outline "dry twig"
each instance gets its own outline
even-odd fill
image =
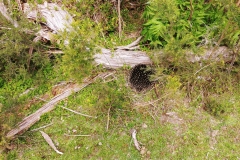
[[[129,44],[125,46],[119,46],[114,49],[125,50],[134,50],[140,47],[138,45],[142,37],[140,36],[140,37],[136,39],[138,40],[136,40],[130,44]]]
[[[65,136],[72,137],[90,137],[92,135],[74,135],[64,134]]]
[[[111,107],[109,107],[107,116],[107,120],[106,131],[108,131],[110,118],[110,113]]]
[[[51,124],[48,124],[44,126],[31,130],[29,131],[33,132],[37,131],[41,129],[43,129],[52,125],[53,125],[53,123],[49,123]]]
[[[118,4],[117,8],[118,12],[118,16],[119,30],[119,38],[121,38],[122,31],[122,27],[121,23],[122,25],[121,20],[121,9],[120,11],[121,4],[121,0],[118,0]]]
[[[78,112],[71,109],[67,108],[63,106],[60,107],[76,114],[81,115],[87,117],[94,118],[98,118],[93,116],[92,116]]]

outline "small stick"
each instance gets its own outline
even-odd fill
[[[30,130],[32,132],[38,131],[39,130],[50,126],[54,124],[53,123],[49,123],[51,124],[48,124],[44,126],[34,129]]]
[[[195,75],[202,70],[207,67],[211,65],[211,63],[201,68],[196,72],[195,72],[194,76]]]
[[[136,106],[140,106],[140,107],[148,105],[152,105],[165,97],[169,95],[170,94],[167,94],[155,100],[143,103],[135,103]]]
[[[35,96],[35,98],[40,100],[44,102],[48,102],[46,100],[37,96]]]
[[[107,120],[106,131],[108,131],[110,118],[110,111],[111,107],[109,107],[107,116]]]
[[[138,151],[141,151],[141,146],[140,146],[138,141],[137,140],[136,136],[137,132],[136,129],[133,129],[129,132],[131,132],[132,138],[135,146]]]
[[[136,40],[130,44],[129,44],[125,46],[119,46],[114,49],[123,50],[133,50],[138,49],[139,46],[137,45],[139,44],[141,39],[143,38],[141,36],[136,39],[138,40]]]
[[[122,31],[122,27],[121,24],[122,26],[121,21],[121,11],[120,7],[121,3],[121,0],[118,0],[118,4],[117,8],[118,12],[118,16],[119,30],[119,38],[121,38]]]
[[[50,137],[44,132],[42,131],[40,131],[42,135],[46,141],[50,146],[53,150],[54,148],[54,151],[56,151],[56,153],[60,154],[64,154],[58,150],[57,149],[54,144]]]
[[[6,29],[11,30],[13,28],[4,27],[0,27],[0,29]]]
[[[60,50],[48,50],[50,51],[46,51],[43,53],[53,54],[57,55],[58,54],[64,54],[64,52]]]
[[[63,106],[60,107],[76,114],[81,115],[87,117],[94,118],[98,118],[93,116],[92,116],[80,113],[76,111],[70,109]]]
[[[152,113],[148,111],[149,115],[153,118],[155,125],[156,123],[156,119],[155,118],[152,114]]]
[[[92,135],[74,135],[64,134],[65,136],[72,137],[90,137]]]
[[[34,88],[30,88],[28,89],[19,95],[19,97],[20,97],[27,94],[32,90],[34,90]]]
[[[30,63],[32,58],[33,50],[34,49],[33,46],[30,46],[29,51],[29,57],[27,61],[27,71],[30,71]]]

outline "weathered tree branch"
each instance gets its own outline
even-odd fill
[[[7,133],[6,137],[10,139],[14,138],[15,135],[22,133],[25,131],[38,121],[39,121],[41,116],[46,113],[54,109],[57,103],[61,101],[69,96],[73,93],[78,92],[87,86],[92,83],[98,78],[100,78],[105,76],[110,73],[107,72],[105,73],[100,74],[94,78],[90,80],[89,79],[85,81],[80,85],[75,84],[72,88],[69,88],[67,89],[62,93],[52,98],[49,102],[44,105],[34,113],[25,118],[18,124],[16,128],[12,129],[11,131]]]

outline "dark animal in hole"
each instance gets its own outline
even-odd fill
[[[136,89],[136,90],[140,92],[141,91],[148,88],[152,85],[152,81],[150,81],[150,77],[153,73],[153,70],[148,67],[146,66],[148,65],[143,64],[139,64],[135,66],[134,66],[130,73],[130,77],[129,80],[132,87]]]

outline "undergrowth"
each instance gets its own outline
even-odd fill
[[[0,35],[2,46],[0,56],[0,125],[0,159],[160,159],[238,159],[240,154],[239,145],[240,96],[239,43],[239,8],[233,2],[217,1],[203,1],[162,0],[138,1],[122,1],[123,37],[118,37],[118,19],[115,1],[94,1],[65,1],[61,2],[74,17],[75,22],[72,26],[74,31],[70,33],[64,32],[56,38],[58,44],[40,43],[35,44],[31,41],[34,35],[21,29],[35,30],[34,26],[23,19],[20,20],[21,28],[0,29]],[[132,90],[128,84],[130,68],[126,67],[117,70],[108,78],[99,79],[79,92],[58,103],[53,111],[43,115],[38,122],[21,135],[12,140],[7,140],[5,136],[21,119],[34,112],[53,97],[60,93],[62,84],[67,86],[76,83],[82,83],[85,77],[93,77],[106,70],[93,64],[93,56],[98,50],[96,46],[111,48],[120,45],[126,45],[138,36],[142,32],[143,40],[141,47],[145,49],[153,62],[151,66],[155,74],[150,78],[153,82],[152,88],[139,92]],[[189,62],[185,53],[191,51],[200,56],[206,48],[216,47],[226,45],[232,52],[234,58],[228,62],[222,59],[218,61],[202,60],[198,62]],[[32,131],[48,124],[52,124],[42,130],[49,135],[58,149],[65,154],[59,155],[54,152],[44,140],[39,131]],[[40,54],[49,49],[48,44],[64,51],[64,55],[56,55]],[[135,148],[130,132],[133,128],[137,130],[137,138],[142,148],[140,152]],[[93,117],[87,117],[79,115],[63,108],[65,107]],[[11,28],[12,26],[2,18],[0,24]],[[34,47],[33,54],[29,56],[29,46]],[[139,18],[143,15],[144,20]]]

